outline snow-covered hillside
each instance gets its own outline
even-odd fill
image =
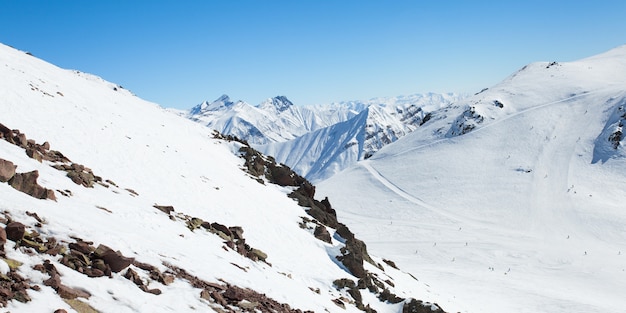
[[[435,305],[409,299],[430,300],[429,287],[394,266],[393,262],[367,253],[365,245],[337,220],[331,205],[314,187],[288,169],[257,153],[241,142],[227,140],[209,129],[138,98],[119,86],[80,72],[60,69],[20,51],[0,44],[0,248],[0,303],[12,312],[51,312],[62,309],[68,312],[201,312],[209,311],[314,312],[403,312],[442,311]],[[224,98],[221,105],[238,106]]]
[[[528,65],[493,87],[432,115],[430,121],[410,134],[383,148],[372,157],[319,184],[318,191],[331,197],[339,216],[370,244],[370,250],[392,256],[400,266],[409,269],[432,288],[438,302],[451,311],[472,312],[603,312],[622,313],[626,305],[626,153],[622,128],[626,119],[626,45],[573,63],[539,62]]]

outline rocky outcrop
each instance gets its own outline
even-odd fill
[[[38,199],[46,199],[57,200],[53,190],[47,189],[41,186],[37,182],[40,173],[36,170],[31,172],[25,173],[16,173],[8,182],[10,186],[17,190],[27,194]]]
[[[264,312],[287,313],[313,313],[310,311],[303,311],[299,309],[293,309],[288,304],[280,303],[275,300],[253,290],[232,285],[227,283],[219,284],[208,282],[190,274],[183,269],[177,267],[170,264],[165,264],[179,279],[183,279],[187,281],[195,288],[202,289],[200,297],[208,301],[229,309],[225,310],[228,312],[238,311],[249,312]]]

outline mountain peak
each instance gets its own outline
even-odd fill
[[[278,112],[282,112],[286,110],[291,106],[293,106],[293,104],[287,97],[283,96],[275,96],[277,97],[269,98],[259,105],[259,108],[266,109],[270,109],[272,108],[278,111]]]
[[[216,111],[231,107],[234,105],[229,96],[224,94],[212,102],[205,101],[200,104],[193,107],[189,112],[190,115],[194,115],[201,114],[208,111]]]

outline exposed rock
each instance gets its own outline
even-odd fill
[[[27,149],[26,147],[26,152],[27,156],[41,163],[42,162],[44,158],[43,154],[38,151],[34,148],[32,147],[28,147]]]
[[[91,296],[88,292],[74,288],[69,287],[61,284],[56,290],[60,297],[66,299],[74,299],[78,297],[84,298],[88,298]]]
[[[24,236],[25,232],[25,225],[19,222],[10,222],[5,228],[6,235],[7,239],[14,241],[17,241],[21,240]]]
[[[134,258],[125,257],[118,252],[113,251],[112,249],[104,245],[100,244],[94,252],[97,257],[102,259],[110,268],[114,272],[119,272],[133,263]]]
[[[17,190],[27,194],[38,199],[47,199],[50,197],[54,197],[53,201],[57,199],[54,196],[54,192],[49,193],[47,189],[39,185],[37,181],[39,174],[37,170],[26,173],[16,173],[8,182],[13,188]]]
[[[0,251],[4,251],[4,244],[5,244],[7,240],[7,236],[6,232],[4,228],[0,228]]]
[[[15,171],[17,166],[15,165],[10,161],[3,159],[0,158],[0,182],[7,182],[15,175],[16,171]]]
[[[238,302],[244,299],[245,299],[245,294],[243,289],[237,287],[231,286],[222,293],[223,297],[231,302]]]
[[[223,233],[226,237],[230,239],[233,238],[233,235],[229,228],[221,224],[214,222],[215,223],[211,223],[211,228]]]
[[[258,249],[253,249],[249,252],[259,260],[264,261],[268,258],[267,254],[262,251]]]
[[[240,240],[244,238],[243,236],[243,232],[244,232],[243,228],[239,226],[232,226],[228,228],[231,232],[235,240]]]
[[[172,206],[166,206],[156,205],[156,203],[153,207],[163,212],[168,215],[170,215],[173,211],[174,213],[174,207]]]
[[[445,311],[440,308],[437,304],[424,304],[422,301],[414,299],[408,299],[404,302],[402,313],[445,313]]]
[[[325,226],[319,225],[317,225],[314,231],[314,236],[318,239],[328,243],[331,243],[331,238],[330,234]]]
[[[399,269],[398,268],[394,262],[390,260],[384,259],[383,258],[383,262],[390,266],[391,267],[395,269]]]
[[[67,313],[67,311],[63,309],[58,309],[53,312],[55,313]]]

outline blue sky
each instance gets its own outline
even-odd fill
[[[0,42],[32,53],[36,56],[61,67],[92,73],[123,86],[143,98],[167,107],[188,108],[205,100],[213,100],[224,94],[254,104],[277,95],[284,95],[297,104],[311,104],[428,92],[475,92],[495,84],[526,64],[535,61],[571,61],[600,53],[626,43],[626,1],[445,1],[370,1],[366,0],[220,1],[172,1],[146,0],[68,1],[0,0]]]

